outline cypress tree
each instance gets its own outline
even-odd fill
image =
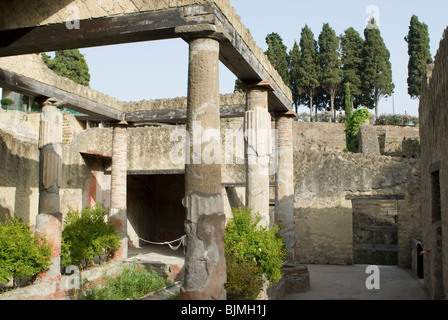
[[[360,104],[359,98],[362,93],[362,79],[361,81],[363,65],[362,50],[364,41],[356,30],[352,27],[349,27],[341,37],[341,57],[343,73],[343,83],[350,83],[351,101],[352,108]]]
[[[266,41],[268,48],[265,53],[272,65],[277,71],[287,85],[289,82],[289,74],[288,70],[289,62],[289,57],[287,51],[287,47],[283,43],[283,41],[279,34],[275,33],[267,34]]]
[[[428,27],[425,23],[421,23],[416,15],[413,15],[410,21],[409,32],[405,40],[408,45],[408,53],[409,57],[408,70],[408,77],[407,81],[408,85],[408,93],[412,99],[419,98],[421,89],[422,77],[423,74],[427,65],[433,62],[433,60],[430,51],[430,39],[428,33]]]
[[[319,88],[319,68],[317,55],[318,53],[318,45],[313,33],[309,27],[305,25],[301,32],[301,38],[299,43],[301,55],[298,71],[299,77],[298,85],[301,90],[305,95],[308,101],[310,110],[310,122],[313,118],[312,112],[313,110],[313,100]]]
[[[297,112],[298,107],[301,103],[301,90],[299,86],[299,81],[300,73],[299,75],[300,59],[301,59],[300,54],[300,49],[296,41],[295,41],[292,49],[289,54],[289,86],[292,92],[293,102]]]
[[[342,75],[341,62],[339,50],[339,40],[334,30],[330,27],[328,23],[325,23],[319,36],[318,40],[319,50],[318,54],[319,68],[319,81],[322,87],[328,94],[330,98],[331,117],[334,122],[335,116],[335,104],[334,106],[335,97],[340,88],[342,81]]]
[[[363,48],[363,60],[364,64],[362,81],[364,86],[365,102],[369,108],[375,108],[375,119],[378,119],[378,104],[381,97],[391,95],[395,87],[392,81],[392,73],[390,59],[390,54],[385,45],[378,27],[366,28],[364,32],[365,40]],[[375,26],[376,24],[373,18],[369,25]]]
[[[346,150],[349,151],[353,151],[352,145],[353,135],[351,129],[352,107],[351,90],[350,88],[351,86],[349,82],[345,82],[344,84],[345,106],[345,122],[346,146]]]

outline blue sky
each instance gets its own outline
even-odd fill
[[[446,15],[448,11],[448,0],[408,0],[344,0],[338,1],[322,0],[312,1],[290,0],[230,0],[245,26],[250,29],[252,35],[257,43],[264,51],[267,47],[265,41],[266,34],[277,32],[283,39],[285,45],[291,49],[295,41],[299,41],[302,27],[306,24],[312,29],[317,39],[323,24],[328,22],[338,35],[352,25],[362,35],[368,18],[372,15],[372,11],[366,12],[369,6],[374,6],[380,25],[381,34],[391,54],[393,80],[396,86],[394,98],[382,99],[379,106],[379,113],[392,113],[393,109],[398,113],[418,114],[418,100],[411,100],[408,95],[406,82],[408,57],[407,52],[407,45],[404,39],[408,32],[409,22],[412,15],[416,14],[420,20],[428,24],[431,41],[431,51],[434,57],[444,28],[448,26]],[[188,45],[179,39],[82,49],[81,52],[85,54],[90,70],[92,88],[123,101],[137,101],[145,99],[170,98],[187,95]],[[235,76],[222,65],[220,71],[220,93],[229,93],[233,91]],[[306,111],[305,107],[299,111]]]

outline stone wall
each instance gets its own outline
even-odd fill
[[[423,77],[422,88],[420,100],[419,115],[421,141],[422,185],[422,201],[423,233],[422,237],[416,240],[421,240],[425,249],[431,249],[430,253],[424,254],[424,274],[425,284],[434,299],[444,299],[448,297],[448,243],[448,147],[447,133],[448,115],[447,109],[448,92],[448,37],[441,41],[433,66],[428,66],[425,77]]]
[[[419,176],[420,172],[419,159],[383,156],[372,156],[340,152],[345,146],[343,124],[293,122],[294,146],[294,166],[296,241],[296,255],[301,263],[330,263],[341,264],[352,263],[353,255],[353,213],[352,202],[345,196],[401,194],[405,200],[398,201],[399,255],[400,265],[410,266],[410,237],[421,239],[420,226]],[[110,159],[106,156],[112,154],[112,128],[91,128],[75,134],[71,143],[63,144],[63,184],[61,188],[61,208],[63,213],[67,212],[69,206],[78,209],[97,202],[106,207],[110,207]],[[30,202],[29,207],[16,210],[17,204],[26,205],[26,192],[15,193],[16,188],[37,188],[37,140],[25,141],[4,132],[1,136],[9,153],[0,165],[2,171],[11,172],[11,176],[2,174],[4,194],[10,196],[2,196],[3,206],[10,211],[37,213],[37,189],[31,192],[34,200]],[[179,145],[178,135],[171,135],[185,126],[148,126],[128,128],[128,170],[145,175],[151,170],[161,170],[168,174],[172,171],[178,173],[183,171],[182,163],[173,163],[169,153]],[[231,205],[244,204],[245,167],[242,161],[243,149],[237,147],[242,141],[242,135],[237,133],[243,128],[242,119],[226,119],[221,121],[223,151],[222,182],[228,184],[226,206],[229,215]],[[225,138],[227,133],[236,133],[236,141],[230,144]],[[230,161],[226,158],[226,151],[237,155]],[[10,166],[15,166],[19,162],[18,171],[10,171]],[[29,216],[30,223],[34,224],[35,217]],[[274,187],[269,198],[274,199]],[[97,157],[98,153],[106,157]]]
[[[149,100],[144,100],[133,102],[123,102],[123,112],[130,112],[148,110],[170,110],[187,109],[187,97],[178,97],[176,98],[161,99]],[[245,105],[246,101],[245,94],[237,92],[232,94],[224,94],[220,95],[220,106],[226,106]]]
[[[403,195],[405,200],[398,201],[398,246],[399,266],[411,266],[410,238],[420,236],[420,216],[419,183],[420,165],[418,159],[407,159],[399,157],[365,155],[358,153],[344,153],[340,151],[345,146],[343,125],[335,124],[315,124],[294,122],[295,140],[294,160],[295,200],[296,255],[300,263],[351,264],[353,261],[353,210],[351,200],[346,200],[346,196]],[[325,141],[328,136],[329,142]]]

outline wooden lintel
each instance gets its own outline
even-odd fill
[[[90,115],[100,120],[122,120],[122,112],[105,105],[86,98],[63,90],[38,81],[7,70],[0,69],[0,87],[30,96],[54,97],[64,102],[63,108],[64,107]]]
[[[127,43],[175,38],[180,36],[174,32],[175,27],[200,23],[214,23],[214,17],[212,5],[204,5],[199,8],[199,15],[193,9],[189,11],[182,8],[175,8],[150,12],[136,13],[82,20],[79,21],[80,29],[68,29],[65,23],[52,24],[40,26],[0,31],[0,57],[23,54],[46,52],[58,50]]]

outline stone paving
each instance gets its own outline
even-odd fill
[[[307,265],[310,273],[310,290],[306,292],[295,294],[290,294],[283,296],[282,300],[428,300],[430,299],[426,290],[423,285],[423,280],[416,277],[411,269],[406,269],[393,266],[379,266],[379,279],[380,289],[366,289],[366,280],[372,273],[366,273],[367,265]]]

